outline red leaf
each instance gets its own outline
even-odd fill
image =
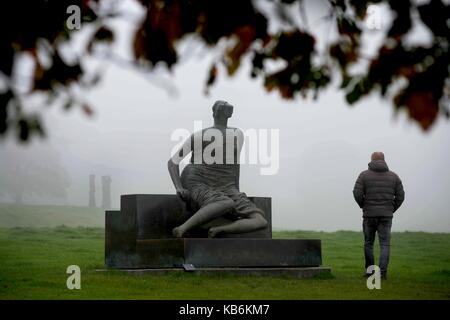
[[[82,107],[83,112],[88,116],[89,116],[89,117],[93,115],[93,110],[89,105],[85,104],[83,104]]]

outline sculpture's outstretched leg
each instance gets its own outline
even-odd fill
[[[252,231],[266,227],[268,223],[266,219],[262,215],[258,213],[252,213],[248,218],[240,219],[228,224],[222,226],[212,227],[209,230],[208,235],[211,239],[221,233],[244,233]]]
[[[181,225],[173,229],[173,235],[178,238],[183,237],[186,232],[192,228],[197,226],[202,225],[212,220],[221,216],[227,212],[234,207],[234,201],[230,199],[231,200],[224,200],[212,203],[209,204],[201,208],[192,216],[185,222]]]

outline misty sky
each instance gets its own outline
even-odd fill
[[[228,78],[222,73],[209,95],[204,95],[204,82],[215,53],[191,41],[186,41],[179,46],[185,54],[171,74],[160,68],[152,77],[120,65],[99,61],[90,61],[88,65],[94,68],[106,68],[102,82],[90,92],[81,92],[95,109],[95,116],[89,119],[77,108],[66,113],[55,105],[46,111],[44,119],[48,129],[48,139],[41,142],[36,140],[24,150],[25,157],[49,148],[56,150],[69,175],[71,186],[65,204],[86,205],[88,200],[88,174],[97,174],[97,189],[100,190],[100,175],[110,174],[112,178],[113,206],[119,207],[120,194],[143,193],[175,193],[167,169],[167,161],[176,142],[170,140],[172,132],[178,128],[194,129],[194,121],[202,120],[205,125],[212,125],[211,107],[215,100],[223,99],[234,105],[234,113],[228,124],[244,129],[279,129],[279,172],[274,175],[261,175],[259,165],[241,165],[241,190],[252,196],[271,196],[273,205],[272,212],[274,228],[314,230],[361,230],[361,211],[353,200],[352,191],[355,180],[360,172],[366,169],[373,151],[385,151],[387,165],[402,178],[407,198],[395,216],[393,230],[420,230],[438,232],[450,232],[450,171],[448,167],[450,135],[450,121],[440,119],[429,132],[425,133],[402,112],[395,115],[389,101],[372,95],[353,106],[347,106],[343,93],[337,91],[337,82],[322,93],[317,100],[299,98],[294,101],[283,101],[277,93],[266,93],[260,80],[251,80],[248,60],[233,78]],[[132,21],[113,23],[120,32],[118,45],[113,49],[121,56],[130,59],[127,41],[131,41],[128,31],[134,28]],[[310,22],[325,14],[319,7],[309,8]],[[377,46],[375,33],[365,47],[368,51]],[[314,26],[320,36],[328,27],[325,22]],[[129,7],[129,11],[139,16],[139,10]],[[101,202],[98,192],[97,204]]]

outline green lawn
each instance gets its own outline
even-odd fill
[[[301,280],[290,278],[219,276],[200,276],[187,273],[163,276],[141,275],[130,275],[119,272],[98,273],[95,269],[103,267],[103,230],[99,228],[80,228],[58,227],[54,228],[13,228],[0,230],[0,299],[450,299],[450,234],[406,233],[393,233],[392,260],[389,280],[382,283],[382,290],[368,290],[361,276],[362,253],[361,234],[354,232],[320,233],[316,232],[278,232],[274,235],[278,238],[322,238],[324,265],[331,266],[333,277],[328,279],[307,279]],[[82,290],[66,290],[66,267],[72,264],[78,264],[82,271]]]
[[[24,227],[0,228],[0,299],[450,299],[450,234],[438,234],[415,232],[392,233],[392,256],[388,281],[382,281],[382,290],[368,290],[364,280],[361,276],[363,263],[362,238],[361,233],[343,231],[330,233],[298,231],[294,232],[274,232],[274,238],[318,238],[322,239],[324,265],[332,267],[332,277],[313,279],[304,279],[246,276],[203,276],[186,273],[161,276],[124,274],[119,271],[109,272],[96,272],[95,269],[103,268],[104,246],[104,230],[101,228],[60,226],[35,228]],[[81,290],[67,290],[66,285],[66,267],[73,264],[79,265],[82,273]],[[0,221],[3,214],[0,210]]]
[[[81,226],[96,227],[104,227],[104,210],[99,208],[93,208],[70,206],[51,206],[25,205],[19,206],[11,204],[4,204],[0,203],[0,228],[23,227],[54,227],[63,225],[73,227]]]

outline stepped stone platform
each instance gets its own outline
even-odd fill
[[[257,268],[197,268],[194,270],[189,271],[189,273],[200,275],[226,275],[249,276],[247,275],[256,276],[288,277],[299,278],[311,278],[321,276],[326,276],[331,274],[331,269],[326,267],[274,267],[270,268],[262,267]],[[119,269],[123,272],[134,275],[156,275],[179,274],[187,271],[183,268],[158,268],[154,269],[150,268],[145,268],[143,269]],[[98,269],[97,272],[107,272],[109,269]]]
[[[207,239],[207,232],[210,226],[224,223],[224,218],[220,218],[191,232],[184,238],[173,238],[172,229],[186,220],[192,213],[187,210],[183,202],[175,195],[122,195],[121,200],[121,211],[106,211],[105,228],[105,264],[107,268],[116,268],[131,272],[165,272],[185,270],[183,266],[190,265],[194,273],[216,273],[220,272],[244,274],[289,274],[299,277],[310,277],[323,272],[330,272],[329,268],[322,268],[321,241],[317,239],[272,239],[271,222],[271,198],[249,197],[264,212],[269,225],[264,229],[249,233],[228,235],[222,238]]]
[[[111,252],[107,257],[107,266],[122,268],[159,268],[180,267],[184,264],[191,264],[198,268],[215,267],[309,267],[321,265],[321,247],[320,240],[278,239],[215,239],[193,238],[184,238],[180,239],[156,239],[138,240],[135,247],[130,250]]]

